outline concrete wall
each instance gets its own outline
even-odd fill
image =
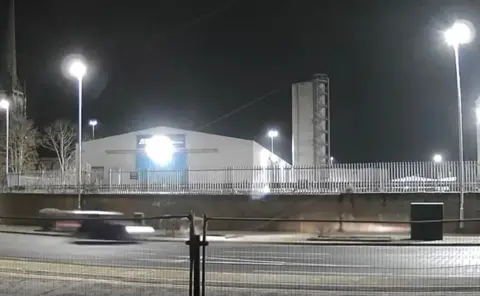
[[[144,212],[146,216],[173,215],[187,214],[193,210],[198,215],[205,213],[209,216],[226,217],[253,217],[276,218],[321,219],[339,219],[350,220],[409,221],[409,206],[411,201],[436,201],[445,203],[444,219],[458,219],[458,194],[346,194],[335,196],[269,196],[259,200],[253,200],[249,196],[217,195],[208,196],[204,195],[173,196],[135,195],[90,195],[84,196],[84,209],[121,211],[130,216],[134,212]],[[76,196],[20,194],[3,194],[0,198],[0,216],[35,216],[41,208],[75,209],[76,205]],[[336,231],[340,225],[329,223],[290,223],[268,222],[226,221],[210,221],[209,230],[229,230],[242,231],[265,230],[297,231],[318,233]],[[465,194],[465,218],[476,218],[480,209],[480,194]],[[376,225],[347,223],[342,226],[348,231],[360,231],[375,232],[382,231]],[[480,223],[466,223],[466,231],[480,233]],[[400,231],[408,231],[408,224],[388,228],[386,223],[382,229],[392,229]],[[456,223],[445,224],[445,232],[454,232],[456,228]],[[28,224],[33,221],[23,221]]]

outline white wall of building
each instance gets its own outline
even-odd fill
[[[137,136],[184,134],[187,154],[187,165],[189,169],[188,179],[190,183],[203,183],[214,182],[224,183],[228,180],[235,182],[242,180],[251,182],[257,174],[252,174],[252,167],[258,166],[260,168],[268,166],[270,159],[274,159],[277,165],[284,166],[289,165],[277,156],[273,155],[266,149],[257,143],[253,141],[166,127],[158,127],[89,141],[82,143],[82,163],[87,164],[93,169],[103,168],[103,184],[126,184],[138,182],[131,179],[131,173],[136,172],[136,162]],[[158,174],[151,172],[147,177],[157,183]],[[234,168],[226,173],[225,168]]]

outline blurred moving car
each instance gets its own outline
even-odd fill
[[[125,240],[130,241],[144,235],[152,234],[156,231],[150,226],[142,225],[140,221],[126,218],[123,213],[118,212],[98,211],[85,211],[81,210],[65,211],[57,211],[50,212],[54,214],[51,218],[60,217],[63,219],[48,222],[43,224],[42,228],[48,227],[60,231],[69,231],[73,233],[75,237],[83,239],[108,240]]]

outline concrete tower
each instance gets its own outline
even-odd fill
[[[26,111],[27,99],[24,86],[20,81],[18,77],[16,54],[15,9],[14,0],[10,0],[10,3],[8,19],[8,28],[6,34],[6,45],[4,57],[5,59],[5,69],[2,69],[3,75],[0,87],[0,96],[7,98],[10,102],[11,114],[15,116],[26,116]]]
[[[330,157],[330,138],[329,79],[327,75],[323,74],[316,74],[310,81],[293,84],[292,89],[292,162],[294,166],[300,166],[325,165],[329,163]]]

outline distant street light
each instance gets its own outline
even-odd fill
[[[267,136],[268,134],[268,136],[271,140],[271,153],[274,154],[274,140],[279,134],[277,130],[269,130]]]
[[[460,45],[468,44],[474,39],[474,30],[472,25],[466,21],[456,21],[452,27],[445,31],[444,36],[447,44],[453,47],[454,51],[455,67],[456,74],[457,94],[458,123],[459,143],[459,168],[460,190],[460,202],[459,217],[461,221],[464,217],[464,164],[463,131],[462,104],[461,84],[459,60],[459,49]],[[460,222],[458,227],[463,228],[463,222]]]
[[[5,168],[7,185],[8,187],[9,163],[9,104],[8,100],[4,99],[3,98],[0,102],[0,108],[5,110],[6,116],[6,146],[5,150],[6,148],[5,154],[6,152],[5,161]]]
[[[433,157],[433,161],[436,163],[440,163],[444,160],[443,159],[442,155],[438,154],[435,154]]]
[[[76,79],[78,83],[78,134],[77,167],[77,178],[78,194],[78,198],[77,202],[78,209],[81,209],[81,181],[82,183],[81,174],[81,167],[82,159],[81,161],[82,145],[82,103],[83,79],[87,72],[87,67],[84,62],[78,59],[71,61],[69,68],[69,73],[72,77]]]
[[[94,141],[95,137],[95,127],[98,123],[96,119],[90,119],[89,122],[89,124],[92,128],[92,138]]]

